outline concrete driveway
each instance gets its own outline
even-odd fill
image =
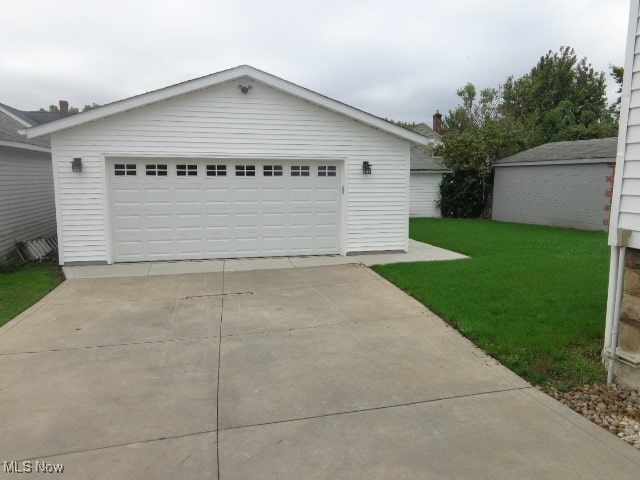
[[[552,400],[478,350],[428,310],[362,265],[117,278],[67,280],[48,297],[0,330],[0,461],[15,461],[18,469],[25,460],[64,465],[64,478],[243,479],[408,479],[639,478],[640,452]]]

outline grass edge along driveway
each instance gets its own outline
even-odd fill
[[[0,327],[37,302],[65,279],[60,268],[54,261],[44,261],[46,262],[28,264],[11,273],[0,273]]]
[[[600,359],[604,330],[607,290],[609,252],[605,232],[592,232],[481,220],[420,218],[410,221],[410,238],[469,255],[471,259],[442,262],[397,264],[376,266],[374,270],[424,304],[490,355],[533,384],[564,389],[591,382],[603,382],[604,374]]]

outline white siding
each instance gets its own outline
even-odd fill
[[[616,160],[616,170],[612,203],[611,223],[609,241],[611,245],[616,245],[618,241],[618,229],[625,229],[633,231],[628,245],[640,249],[640,93],[640,24],[638,20],[638,2],[634,0],[631,4],[631,12],[628,33],[624,80],[623,85],[620,125],[618,144],[618,156]]]
[[[238,81],[231,82],[53,134],[52,141],[59,193],[60,236],[64,249],[63,262],[112,261],[108,237],[108,217],[104,165],[105,157],[120,156],[190,157],[203,159],[216,158],[332,160],[345,162],[345,194],[342,201],[345,230],[342,253],[383,250],[406,250],[408,239],[408,193],[409,143],[405,141],[261,84],[244,80],[243,84],[253,83],[253,89],[245,96],[237,87]],[[84,171],[80,174],[71,172],[70,162],[75,157],[82,157]],[[362,163],[365,159],[373,164],[373,174],[362,175]]]
[[[51,161],[51,156],[47,153],[25,151],[0,147],[0,258],[4,257],[14,246],[16,242],[29,240],[42,236],[54,236],[56,231],[55,205]]]
[[[437,201],[439,197],[439,186],[442,180],[442,173],[437,172],[412,172],[410,177],[410,217],[441,217],[440,209],[437,206]]]

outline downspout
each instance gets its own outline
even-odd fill
[[[626,252],[626,247],[630,233],[628,230],[620,230],[618,236],[620,246],[613,247],[617,255],[615,282],[615,301],[613,311],[613,316],[611,320],[611,332],[609,342],[609,358],[607,383],[610,387],[614,382],[614,374],[617,361],[617,350],[619,326],[621,306],[624,289],[624,271]]]
[[[616,295],[617,291],[616,286],[619,249],[616,245],[611,247],[609,274],[609,279],[607,300],[606,319],[603,352],[603,358],[609,358],[610,354],[612,323],[613,323]]]

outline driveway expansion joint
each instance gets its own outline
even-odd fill
[[[43,460],[66,455],[70,455],[104,450],[114,448],[132,445],[138,445],[162,441],[166,440],[184,438],[201,435],[216,433],[218,430],[204,430],[206,431],[201,431],[171,436],[167,436],[161,437],[138,441],[128,442],[97,447],[86,449],[67,451],[44,455],[36,455],[26,458],[17,460],[19,463],[30,460],[39,459]]]
[[[218,428],[218,432],[228,431],[256,427],[281,424],[316,419],[376,411],[417,405],[421,405],[456,399],[476,397],[518,391],[526,391],[536,388],[530,385],[523,387],[518,387],[459,395],[443,397],[426,400],[421,400],[410,402],[359,409],[315,415],[303,417],[252,424],[235,426],[223,428]]]
[[[230,293],[212,294],[198,295],[182,297],[183,299],[192,300],[211,298],[237,297],[242,296],[253,296],[255,292],[239,292],[235,293]]]
[[[210,335],[212,336],[192,337],[147,341],[114,344],[96,345],[80,346],[34,351],[12,352],[0,352],[0,356],[24,355],[29,354],[51,353],[90,349],[132,346],[157,344],[164,343],[188,341],[203,340],[210,340],[218,338],[218,336]]]

